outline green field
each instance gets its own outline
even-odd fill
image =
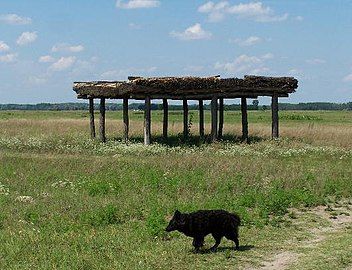
[[[249,111],[249,128],[252,144],[239,144],[241,114],[236,111],[225,111],[225,140],[214,144],[202,143],[197,136],[197,112],[191,111],[191,140],[182,141],[182,112],[170,112],[170,141],[165,143],[161,140],[162,113],[154,110],[152,118],[153,145],[146,147],[142,145],[143,112],[130,112],[131,126],[131,141],[128,146],[121,142],[123,126],[120,112],[107,112],[107,144],[89,140],[89,113],[81,111],[56,112],[38,111],[1,111],[0,116],[0,269],[259,269],[271,263],[286,262],[278,269],[350,269],[352,265],[352,243],[350,237],[352,229],[352,112],[300,111],[280,111],[280,130],[282,138],[276,141],[270,140],[271,123],[269,111]],[[231,250],[232,242],[224,239],[218,252],[194,254],[192,250],[192,240],[176,232],[167,235],[164,230],[175,209],[183,211],[220,208],[238,212],[244,221],[240,229],[240,251]],[[210,116],[206,111],[207,132],[209,132]],[[210,236],[206,241],[206,247],[210,247],[213,240]]]

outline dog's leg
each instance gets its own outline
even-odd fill
[[[201,247],[203,246],[204,242],[204,237],[196,237],[193,239],[193,243],[192,243],[195,249],[195,252],[198,252]]]
[[[238,234],[235,232],[225,235],[226,238],[235,242],[235,249],[238,250],[239,250],[239,245]]]
[[[239,250],[239,241],[237,236],[234,240],[235,244],[235,246],[236,250]]]
[[[222,238],[222,236],[217,234],[212,234],[212,235],[214,238],[216,242],[215,242],[214,246],[209,249],[213,252],[216,251],[216,250],[220,243]]]

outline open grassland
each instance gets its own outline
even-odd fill
[[[148,147],[142,146],[143,116],[142,112],[130,112],[132,141],[128,146],[121,142],[122,128],[120,112],[107,112],[107,129],[108,141],[105,145],[89,140],[88,114],[84,112],[0,112],[0,269],[256,269],[350,269],[352,262],[351,230],[352,164],[352,112],[280,112],[282,140],[270,141],[270,112],[249,111],[249,124],[252,144],[247,145],[238,143],[241,127],[240,112],[225,112],[225,141],[210,145],[202,142],[195,136],[186,142],[182,142],[182,112],[170,112],[170,141],[164,144],[160,138],[162,113],[154,111],[152,129],[156,143]],[[241,251],[233,251],[231,242],[224,239],[218,253],[192,254],[191,240],[177,233],[165,234],[164,229],[174,210],[188,211],[220,208],[238,212],[244,221],[240,229]],[[192,111],[190,127],[193,135],[197,134],[197,113]],[[213,241],[210,237],[205,240],[208,248]],[[209,129],[209,115],[207,111],[206,120]]]

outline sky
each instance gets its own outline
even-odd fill
[[[230,0],[225,1],[189,0],[63,0],[59,1],[37,0],[0,0],[0,103],[77,102],[72,86],[74,81],[113,80],[127,80],[127,76],[200,76],[243,77],[243,75],[292,76],[300,80],[297,92],[279,101],[292,103],[321,101],[334,102],[347,102],[352,100],[352,0],[309,0],[262,1]]]

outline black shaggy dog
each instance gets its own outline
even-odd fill
[[[240,224],[240,217],[236,214],[221,210],[202,210],[191,213],[181,213],[177,210],[176,210],[172,219],[166,229],[167,233],[176,230],[185,234],[186,236],[193,237],[193,245],[197,252],[203,245],[205,236],[211,233],[217,243],[209,250],[215,251],[219,245],[223,236],[230,240],[234,241],[236,249],[239,249],[238,231],[238,227]]]

